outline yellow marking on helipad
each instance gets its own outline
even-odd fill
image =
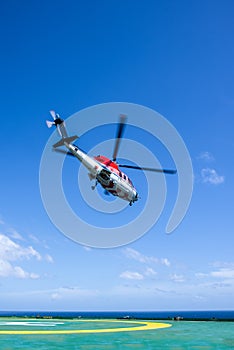
[[[127,327],[113,328],[91,329],[86,329],[54,330],[0,330],[0,335],[7,335],[11,334],[18,335],[35,335],[42,334],[46,335],[53,334],[76,334],[83,333],[81,334],[88,333],[108,333],[124,332],[141,331],[158,329],[171,327],[171,324],[155,322],[139,321],[127,321],[105,320],[105,322],[126,323],[134,324],[138,324],[140,326]],[[79,322],[103,322],[103,320],[82,320]],[[80,321],[75,321],[78,322]]]

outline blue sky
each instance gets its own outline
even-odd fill
[[[233,309],[234,276],[233,237],[233,151],[234,79],[233,14],[234,6],[232,1],[129,1],[44,1],[36,2],[11,0],[0,5],[1,20],[0,25],[1,47],[0,65],[1,83],[1,142],[0,273],[0,309],[11,310],[148,310],[171,309]],[[194,193],[189,210],[181,224],[172,235],[165,235],[165,227],[174,202],[177,182],[168,178],[169,192],[165,208],[158,222],[146,235],[129,245],[113,249],[95,249],[84,247],[68,239],[55,228],[48,217],[41,201],[39,185],[39,168],[42,152],[51,133],[44,125],[49,110],[54,108],[65,118],[82,109],[93,105],[114,101],[120,101],[140,104],[158,111],[174,125],[184,140],[190,153],[194,170]],[[85,149],[100,141],[106,131],[79,139],[79,145]],[[152,151],[163,164],[174,165],[159,145],[152,143]],[[76,176],[78,166],[71,159],[65,174],[67,191],[73,192],[74,181],[67,182],[69,172]],[[141,174],[129,173],[136,186],[142,181]],[[113,225],[119,221],[115,215]]]

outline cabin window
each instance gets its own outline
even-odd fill
[[[110,174],[111,174],[108,170],[104,169],[100,172],[100,175],[99,175],[103,180],[108,181],[110,178]]]

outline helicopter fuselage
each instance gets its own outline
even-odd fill
[[[112,161],[106,157],[101,155],[94,157],[89,156],[83,151],[75,145],[70,143],[64,142],[64,144],[69,151],[87,168],[90,180],[95,180],[95,185],[91,187],[94,189],[98,183],[109,193],[114,196],[120,197],[122,199],[128,201],[131,206],[138,199],[138,194],[132,182],[126,174],[120,171],[116,162]]]

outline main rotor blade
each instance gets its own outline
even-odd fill
[[[119,122],[116,136],[116,140],[113,155],[112,157],[113,161],[116,161],[117,156],[120,144],[120,141],[122,137],[125,126],[126,118],[127,118],[126,115],[120,115],[120,122]]]
[[[73,153],[69,151],[66,151],[62,149],[55,148],[54,147],[53,152],[61,153],[69,156],[75,157]]]
[[[127,168],[138,170],[142,170],[156,172],[161,173],[172,174],[176,174],[177,172],[177,170],[161,169],[153,168],[143,167],[127,165],[118,165],[118,167]]]

